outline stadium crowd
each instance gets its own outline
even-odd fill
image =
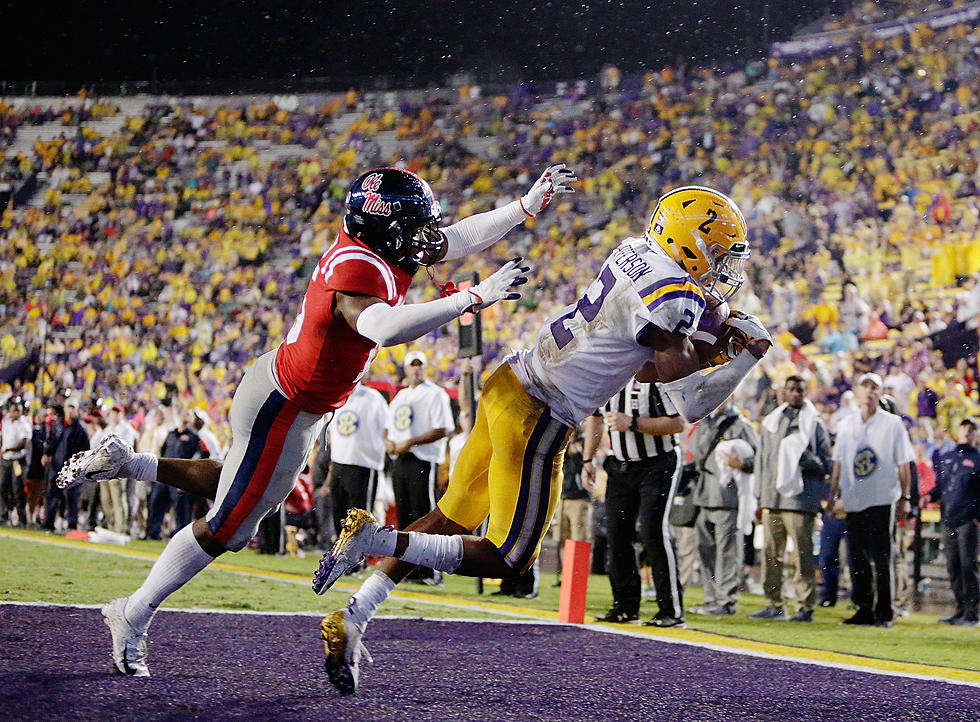
[[[42,455],[50,468],[65,454],[36,437],[81,425],[90,439],[121,413],[147,449],[160,449],[185,410],[211,429],[218,449],[229,444],[228,408],[247,361],[277,345],[292,321],[313,265],[339,230],[347,184],[367,166],[395,162],[429,180],[448,219],[465,217],[522,191],[542,163],[565,162],[584,180],[547,218],[514,230],[500,254],[525,256],[535,264],[534,286],[514,310],[493,307],[484,313],[484,368],[490,369],[591,280],[611,246],[641,231],[662,190],[694,182],[729,192],[746,216],[753,253],[751,277],[735,303],[767,321],[777,342],[756,376],[743,385],[738,403],[756,424],[777,404],[775,388],[796,372],[807,379],[808,394],[833,433],[858,376],[877,372],[910,430],[923,489],[933,477],[932,460],[961,422],[977,412],[976,354],[980,299],[980,221],[977,110],[980,100],[980,29],[959,23],[937,31],[921,24],[886,40],[862,40],[856,53],[770,61],[757,70],[669,68],[639,77],[612,77],[601,89],[579,84],[522,85],[494,95],[466,85],[455,94],[348,94],[297,102],[156,99],[104,137],[85,122],[118,115],[113,102],[86,96],[65,111],[0,102],[0,181],[45,180],[30,205],[8,204],[0,219],[0,396],[23,408],[35,426],[28,498],[37,506],[53,473],[35,468]],[[455,330],[436,331],[423,341],[435,381],[452,385],[458,372]],[[383,351],[367,379],[390,396],[404,383],[402,363],[408,348]],[[61,122],[63,133],[10,157],[6,153],[25,126]],[[412,292],[414,301],[437,297],[434,284]],[[475,265],[485,275],[501,258],[487,257]],[[440,281],[459,271],[455,264],[435,270]]]

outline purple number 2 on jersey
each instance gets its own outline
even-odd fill
[[[609,267],[605,267],[598,278],[601,288],[598,297],[593,300],[588,299],[588,291],[580,298],[572,310],[556,319],[550,326],[551,333],[559,350],[568,345],[573,340],[574,334],[565,326],[565,322],[571,319],[576,313],[580,313],[586,322],[590,322],[595,319],[606,296],[616,283],[615,274]]]

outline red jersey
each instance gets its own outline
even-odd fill
[[[312,477],[307,473],[302,473],[297,479],[296,483],[284,503],[286,512],[295,515],[301,515],[309,511],[313,508],[314,500]]]
[[[375,342],[360,335],[343,320],[333,318],[334,293],[341,291],[376,297],[393,306],[402,304],[411,281],[410,275],[392,265],[366,246],[342,231],[336,242],[330,246],[318,263],[310,282],[299,313],[278,351],[275,362],[276,377],[286,396],[299,402],[303,411],[316,414],[323,414],[342,406],[375,357],[378,347]]]

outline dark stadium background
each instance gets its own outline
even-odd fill
[[[47,5],[19,0],[3,9],[4,43],[1,81],[169,81],[321,78],[321,84],[343,87],[349,84],[400,87],[438,84],[459,71],[472,71],[477,82],[564,79],[591,76],[606,63],[615,63],[626,73],[678,63],[717,64],[763,56],[768,45],[818,17],[851,6],[846,0],[811,0],[806,2],[697,0],[594,2],[554,0],[500,1],[402,0],[347,2],[301,0],[133,3],[114,1]]]

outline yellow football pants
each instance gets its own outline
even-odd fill
[[[474,426],[458,458],[446,492],[437,505],[447,518],[468,529],[476,529],[489,514],[487,538],[498,547],[509,566],[520,571],[526,570],[536,558],[560,497],[564,451],[570,432],[569,427],[553,418],[547,405],[529,395],[520,383],[509,365],[505,363],[492,374],[483,389]]]

